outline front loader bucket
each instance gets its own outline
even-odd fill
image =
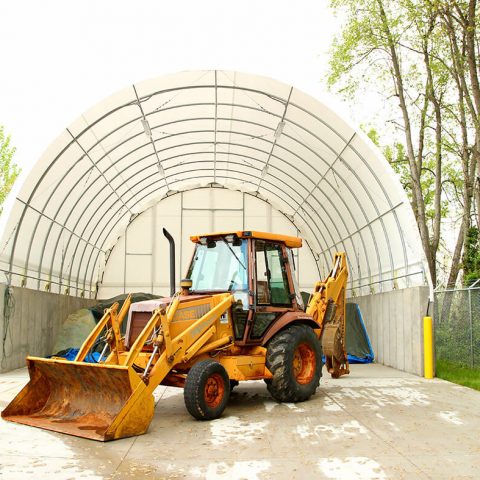
[[[102,441],[106,441],[145,433],[153,416],[154,408],[153,396],[144,383],[131,367],[114,365],[94,364],[62,360],[28,357],[27,361],[30,377],[30,381],[0,415],[6,420],[81,437]]]

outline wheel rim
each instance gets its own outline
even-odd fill
[[[307,384],[312,381],[315,373],[316,367],[316,359],[314,350],[307,344],[304,343],[297,346],[294,353],[293,364],[293,371],[296,381],[300,384]]]
[[[207,380],[204,391],[205,401],[208,407],[213,408],[218,407],[221,403],[223,399],[225,392],[225,385],[222,377],[218,374],[214,372]]]

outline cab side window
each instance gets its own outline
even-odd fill
[[[287,276],[282,256],[282,250],[280,245],[259,240],[256,240],[255,244],[256,264],[256,283],[257,305],[291,306],[292,302],[288,286]]]

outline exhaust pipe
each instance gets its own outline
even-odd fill
[[[172,297],[175,293],[175,276],[176,278],[175,271],[175,242],[173,238],[169,232],[163,227],[163,233],[169,242],[170,246],[170,294]]]

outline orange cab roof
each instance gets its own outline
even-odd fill
[[[245,230],[241,231],[220,232],[197,235],[190,237],[191,241],[195,243],[199,243],[201,238],[206,237],[216,237],[230,235],[235,235],[240,238],[255,238],[265,240],[276,241],[285,243],[286,246],[293,248],[300,248],[302,245],[302,239],[298,237],[289,236],[278,234],[263,232]]]

